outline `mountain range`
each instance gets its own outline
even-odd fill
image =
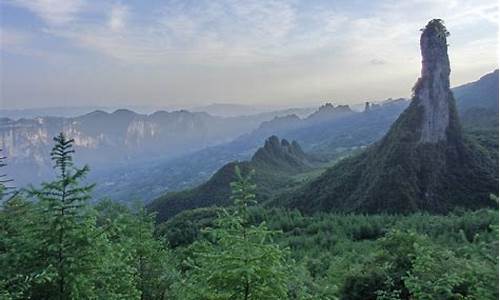
[[[296,140],[304,150],[331,160],[343,155],[350,151],[365,147],[381,139],[401,113],[411,102],[407,99],[400,98],[368,103],[368,109],[361,112],[352,110],[342,105],[325,104],[306,117],[293,114],[284,114],[264,122],[252,132],[244,134],[230,142],[207,148],[169,161],[130,165],[117,171],[113,170],[93,177],[93,181],[106,182],[97,187],[96,194],[107,195],[122,201],[137,199],[148,201],[170,191],[177,191],[196,186],[204,182],[222,166],[232,161],[249,160],[255,152],[269,136],[275,135],[290,140]],[[475,132],[470,135],[486,146],[486,151],[491,150],[491,155],[497,157],[498,138],[497,127],[498,113],[490,113],[492,121],[487,124],[473,124],[484,119],[484,112],[480,112],[483,117],[479,118],[472,116],[476,108],[475,103],[477,98],[471,97],[462,98],[462,93],[457,96],[458,107],[468,134],[471,127],[476,127]],[[481,81],[486,80],[495,83],[492,77],[498,78],[498,70],[484,76],[474,85],[468,84],[452,89],[453,93],[457,89],[464,91],[471,89],[498,89],[498,79],[496,85],[484,85]],[[498,101],[498,97],[483,101],[487,107],[494,107]],[[460,109],[461,105],[466,105],[466,109]],[[475,90],[468,93],[473,95]],[[477,130],[482,131],[478,135]]]
[[[53,137],[62,132],[75,140],[75,149],[79,154],[77,158],[79,163],[88,163],[96,175],[109,170],[140,163],[163,161],[191,153],[212,146],[229,142],[239,136],[256,128],[263,122],[284,114],[303,111],[302,109],[271,112],[248,116],[234,117],[216,117],[203,112],[191,112],[184,110],[170,112],[158,111],[148,115],[136,113],[130,110],[120,109],[110,113],[100,110],[76,117],[38,117],[30,119],[23,118],[16,120],[8,118],[0,118],[0,147],[9,160],[7,171],[20,187],[29,183],[38,184],[42,178],[51,177],[52,171],[49,155]]]
[[[408,213],[416,211],[426,211],[445,214],[456,207],[477,208],[496,205],[489,195],[498,191],[498,153],[496,161],[484,150],[483,143],[466,135],[460,122],[454,96],[449,83],[450,66],[447,52],[446,31],[440,20],[432,20],[426,27],[421,36],[422,74],[415,85],[412,99],[381,140],[374,143],[336,164],[322,173],[313,175],[304,183],[291,180],[292,176],[288,176],[288,186],[272,182],[279,177],[275,172],[260,173],[256,180],[257,186],[261,186],[257,198],[266,205],[298,209],[305,213],[331,211],[373,213]],[[229,184],[234,176],[234,169],[237,164],[245,172],[251,169],[260,170],[282,170],[296,165],[293,159],[284,159],[278,138],[274,136],[266,141],[264,146],[257,151],[250,162],[241,163],[235,162],[227,164],[218,171],[206,183],[183,192],[167,194],[158,198],[149,205],[150,209],[158,213],[158,221],[162,222],[183,210],[211,206],[224,206],[229,204]],[[290,128],[297,134],[296,129],[307,128],[296,125],[302,123],[322,124],[325,120],[329,125],[332,120],[347,119],[356,114],[347,107],[327,104],[304,120],[294,116],[278,118],[262,125],[259,129],[278,129]],[[459,102],[462,117],[472,110],[498,107],[498,96],[479,100],[472,95],[476,91],[479,98],[492,93],[482,89],[498,88],[498,79],[495,85],[486,83],[499,74],[495,71],[472,84],[468,84],[458,89]],[[368,115],[381,108],[367,103],[362,119],[366,121]],[[260,157],[264,158],[259,165],[253,161]],[[314,131],[309,126],[307,132],[312,136]],[[290,146],[288,142],[282,141],[281,145]],[[331,111],[335,117],[331,118]]]
[[[89,181],[100,182],[94,193],[100,197],[111,197],[121,201],[141,200],[149,201],[169,191],[177,191],[203,183],[218,169],[227,163],[236,160],[248,160],[270,135],[276,135],[289,140],[296,140],[305,151],[329,160],[334,159],[350,151],[365,147],[381,139],[410,101],[406,99],[390,99],[366,105],[365,111],[355,111],[344,105],[325,104],[317,109],[292,109],[235,117],[216,117],[203,112],[176,111],[172,112],[160,111],[149,115],[136,113],[128,110],[118,110],[112,113],[97,111],[74,118],[42,117],[15,120],[7,118],[0,118],[0,146],[8,158],[7,171],[15,180],[17,186],[40,182],[41,178],[49,178],[54,175],[48,158],[53,136],[62,130],[75,139],[78,163],[88,163],[92,170]],[[476,81],[453,89],[462,124],[470,135],[485,146],[494,160],[498,161],[498,151],[494,150],[498,144],[498,69]]]

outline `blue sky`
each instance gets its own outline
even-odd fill
[[[171,107],[188,107],[216,102],[275,105],[279,106],[314,105],[324,101],[339,103],[357,103],[366,100],[379,100],[391,97],[408,97],[420,70],[419,31],[431,18],[443,18],[451,34],[449,41],[453,85],[474,80],[497,67],[498,17],[498,4],[496,0],[455,0],[292,1],[217,0],[151,1],[36,0],[0,0],[1,106],[7,108],[98,105],[103,106],[149,105]]]

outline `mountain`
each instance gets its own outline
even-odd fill
[[[299,173],[308,171],[319,165],[321,161],[305,153],[296,141],[289,142],[285,139],[279,140],[277,136],[272,136],[266,140],[265,145],[257,150],[250,161],[230,162],[218,170],[209,180],[197,187],[180,192],[169,193],[154,200],[147,207],[152,211],[157,212],[157,219],[160,223],[182,211],[195,208],[214,206],[225,206],[230,204],[230,183],[235,180],[235,167],[238,166],[243,174],[247,174],[251,170],[255,170],[256,174],[254,178],[257,184],[257,199],[262,202],[280,190],[290,186],[291,176]]]
[[[147,202],[167,192],[177,191],[196,186],[204,182],[220,168],[231,161],[240,160],[250,160],[253,154],[265,141],[269,136],[276,135],[291,140],[296,140],[306,152],[310,152],[327,159],[334,159],[346,152],[372,143],[381,138],[401,112],[408,104],[408,100],[398,99],[374,106],[369,113],[352,112],[347,115],[340,111],[332,110],[328,118],[324,118],[308,117],[302,118],[294,114],[275,117],[271,120],[263,122],[258,128],[249,133],[244,134],[230,142],[206,148],[172,160],[130,164],[125,167],[92,176],[91,181],[101,183],[96,187],[95,194],[101,196],[108,196],[121,201],[128,201],[132,199],[141,199]]]
[[[194,112],[205,112],[213,116],[228,117],[254,116],[259,115],[263,116],[268,115],[274,115],[295,114],[303,116],[308,115],[314,110],[311,108],[298,108],[278,109],[274,107],[258,106],[252,105],[234,104],[218,103],[214,103],[209,105],[204,106],[194,107],[190,110]]]
[[[469,83],[453,88],[453,93],[457,102],[457,106],[460,113],[462,113],[472,108],[482,108],[495,111],[497,114],[499,109],[499,70],[497,69],[483,76],[477,81]]]
[[[383,101],[371,102],[367,111],[359,112],[342,105],[326,104],[316,110],[306,109],[292,109],[231,118],[214,117],[203,113],[190,113],[185,111],[171,112],[162,111],[148,115],[131,113],[120,109],[116,114],[100,111],[73,118],[44,117],[29,119],[14,120],[0,117],[0,147],[6,148],[4,153],[8,154],[8,172],[19,187],[54,176],[48,154],[52,144],[51,137],[64,128],[74,128],[66,131],[76,139],[79,163],[89,163],[92,170],[89,181],[99,183],[95,191],[96,197],[111,197],[119,201],[138,199],[149,201],[167,192],[185,189],[203,183],[221,167],[234,160],[248,160],[270,135],[275,135],[298,142],[305,151],[331,159],[347,151],[367,146],[381,139],[409,103],[407,99],[390,99]],[[498,111],[474,106],[485,101],[467,95],[479,95],[496,94],[497,98],[486,103],[498,103],[498,84],[483,84],[492,76],[487,74],[473,84],[467,84],[453,89],[462,122],[468,136],[484,146],[494,160],[498,160]],[[160,128],[167,135],[152,137],[152,128]],[[217,127],[226,127],[233,132],[226,136],[220,132]],[[187,130],[191,124],[197,124],[192,131]],[[471,107],[463,112],[461,105]],[[131,123],[127,121],[127,116],[133,116]],[[206,121],[187,121],[197,119]],[[119,129],[124,125],[128,129]],[[460,88],[459,94],[454,90]]]
[[[455,207],[476,208],[496,205],[489,195],[498,191],[497,165],[483,153],[477,144],[465,139],[459,121],[454,98],[449,86],[450,69],[446,38],[448,33],[440,20],[431,20],[422,32],[420,42],[422,57],[422,72],[413,90],[414,94],[411,103],[391,127],[388,133],[379,141],[360,154],[341,162],[319,177],[293,193],[279,197],[274,204],[297,208],[308,213],[323,211],[331,211],[376,213],[380,212],[405,213],[422,210],[434,213],[446,213]]]
[[[335,106],[330,103],[326,103],[326,104],[322,106],[316,111],[309,116],[306,120],[310,123],[314,123],[326,121],[330,120],[333,118],[340,118],[354,113],[348,105],[341,105]]]
[[[205,113],[194,113],[183,110],[170,112],[158,111],[149,115],[139,114],[123,108],[110,113],[99,110],[80,116],[71,118],[55,117],[41,117],[15,120],[7,118],[0,119],[0,147],[8,158],[7,171],[19,187],[28,183],[37,183],[43,178],[51,178],[52,171],[49,153],[52,146],[52,138],[61,132],[74,139],[79,163],[88,163],[95,172],[99,172],[131,163],[136,161],[140,162],[170,159],[208,147],[228,142],[239,136],[256,128],[261,122],[271,119],[274,115],[236,118],[215,117]]]
[[[343,105],[326,104],[304,117],[296,114],[288,114],[282,110],[283,115],[271,117],[250,133],[241,136],[230,142],[206,148],[173,160],[134,164],[130,164],[126,167],[93,176],[92,180],[105,183],[97,186],[96,194],[109,196],[120,201],[135,199],[151,200],[169,191],[178,191],[201,184],[225,164],[237,160],[248,160],[257,149],[272,134],[291,140],[295,140],[308,152],[332,159],[347,151],[369,145],[381,139],[401,113],[409,105],[409,100],[401,98],[368,103],[368,110],[361,113],[349,109],[348,113]],[[478,115],[468,114],[468,118],[461,116],[468,135],[484,145],[494,158],[498,159],[498,120],[498,113],[494,113],[491,118],[486,118],[484,112],[478,112]],[[488,119],[488,131],[484,133],[485,123]],[[481,84],[481,88],[494,88],[494,87]],[[340,109],[330,109],[338,105]],[[489,129],[494,124],[494,131]],[[468,101],[457,101],[462,104]],[[468,112],[477,108],[473,107]]]

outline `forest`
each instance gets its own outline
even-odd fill
[[[94,185],[85,181],[90,168],[74,166],[73,140],[61,134],[55,138],[51,158],[58,176],[38,187],[12,188],[7,176],[2,177],[1,192],[3,207],[0,212],[0,299],[270,299],[498,299],[498,210],[485,208],[473,211],[458,208],[444,215],[423,213],[399,214],[350,214],[318,212],[306,215],[297,210],[259,205],[255,199],[255,173],[244,173],[235,168],[236,180],[231,183],[231,206],[224,208],[211,207],[185,211],[163,223],[156,223],[156,215],[139,204],[127,206],[110,199],[93,202],[91,195]],[[498,202],[498,198],[491,194],[491,200]],[[8,163],[4,158],[1,165]]]

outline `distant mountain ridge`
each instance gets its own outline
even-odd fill
[[[453,93],[457,101],[457,106],[460,113],[464,112],[471,108],[482,108],[496,111],[498,114],[499,106],[499,70],[497,69],[492,72],[484,75],[476,81],[453,88]]]
[[[256,128],[263,122],[281,114],[278,112],[261,115],[229,118],[215,117],[203,112],[194,113],[184,110],[168,112],[158,111],[148,115],[136,113],[130,110],[120,109],[110,113],[98,110],[74,118],[52,117],[42,117],[14,120],[7,118],[0,118],[0,147],[8,158],[7,171],[19,186],[29,183],[37,183],[43,178],[50,178],[52,174],[52,167],[48,157],[52,144],[52,138],[61,132],[74,139],[79,163],[88,163],[94,171],[106,170],[139,161],[165,160],[197,151],[204,148],[228,142],[239,136]]]
[[[257,105],[232,104],[230,103],[211,103],[213,104],[202,106],[194,107],[188,110],[195,112],[205,112],[209,114],[214,116],[227,117],[240,117],[244,116],[274,114],[272,113],[280,112],[280,114],[296,114],[302,116],[308,115],[314,111],[314,109],[309,107],[303,108],[285,108],[287,109],[273,107],[269,107]]]
[[[306,152],[311,152],[326,158],[333,158],[347,150],[364,146],[377,140],[384,134],[391,124],[408,104],[406,100],[398,99],[375,106],[369,113],[352,112],[347,115],[333,110],[328,114],[330,117],[313,118],[309,117],[301,118],[295,115],[277,116],[272,120],[263,122],[258,128],[227,143],[207,148],[179,158],[174,161],[160,162],[154,165],[150,164],[135,165],[118,172],[109,172],[93,180],[107,183],[97,186],[96,193],[100,195],[108,195],[124,200],[141,198],[147,201],[167,192],[188,188],[204,182],[218,169],[230,162],[236,160],[250,160],[253,154],[265,141],[269,136],[276,135],[291,140],[296,140]]]
[[[407,99],[391,99],[376,103],[370,103],[368,112],[337,113],[325,104],[327,114],[314,112],[306,116],[298,114],[303,109],[293,109],[236,118],[226,118],[214,117],[221,126],[243,129],[223,139],[210,140],[207,144],[205,139],[183,139],[189,141],[177,144],[159,143],[157,149],[150,151],[155,138],[147,137],[156,127],[164,127],[172,133],[190,132],[182,126],[192,126],[183,116],[197,115],[204,120],[203,113],[159,112],[148,115],[138,114],[139,121],[149,115],[149,122],[135,122],[128,128],[127,118],[131,119],[130,111],[122,110],[115,114],[103,111],[95,111],[87,115],[74,118],[49,117],[18,120],[0,118],[0,146],[15,145],[13,153],[8,154],[8,172],[15,178],[17,186],[23,186],[29,182],[36,182],[43,178],[49,178],[53,176],[48,154],[52,143],[51,138],[65,126],[78,143],[77,147],[79,163],[90,163],[92,171],[89,180],[100,182],[95,192],[99,197],[110,196],[120,201],[135,199],[150,200],[166,192],[194,186],[205,181],[220,167],[233,160],[247,160],[269,136],[274,135],[298,141],[307,152],[334,157],[336,153],[368,145],[382,138],[392,124],[409,103]],[[466,84],[452,89],[457,100],[457,105],[464,127],[482,128],[486,126],[497,132],[498,114],[498,82],[491,78],[499,75],[497,70],[484,76],[473,84]],[[497,96],[484,102],[480,97],[473,97],[474,94]],[[177,124],[161,120],[165,119],[184,119]],[[210,125],[199,125],[204,128],[217,127]],[[327,116],[324,120],[313,116]],[[82,121],[87,125],[80,129]],[[162,125],[151,126],[154,122]],[[173,157],[174,152],[181,153]],[[205,120],[212,120],[209,115]]]
[[[97,187],[97,194],[111,196],[122,201],[126,201],[130,199],[143,199],[147,201],[169,191],[180,190],[198,185],[207,180],[214,172],[225,164],[235,160],[249,160],[260,145],[270,136],[275,135],[298,141],[306,151],[333,158],[336,154],[349,149],[363,147],[381,139],[400,114],[409,105],[409,100],[401,98],[369,103],[369,110],[365,112],[354,112],[339,118],[333,113],[326,119],[322,121],[290,114],[285,114],[263,122],[258,128],[227,143],[203,149],[194,153],[180,157],[174,161],[169,161],[146,164],[135,164],[117,171],[93,177],[96,181],[105,182]],[[459,112],[461,105],[466,105],[472,108],[461,114],[464,127],[472,126],[481,128],[493,126],[497,133],[498,113],[488,108],[477,111],[476,100],[472,97],[460,98],[461,94],[456,95]],[[498,81],[495,85],[478,84],[480,88],[498,89]],[[498,98],[487,103],[498,103]],[[467,89],[472,85],[462,85]],[[491,145],[493,152],[495,147]]]

